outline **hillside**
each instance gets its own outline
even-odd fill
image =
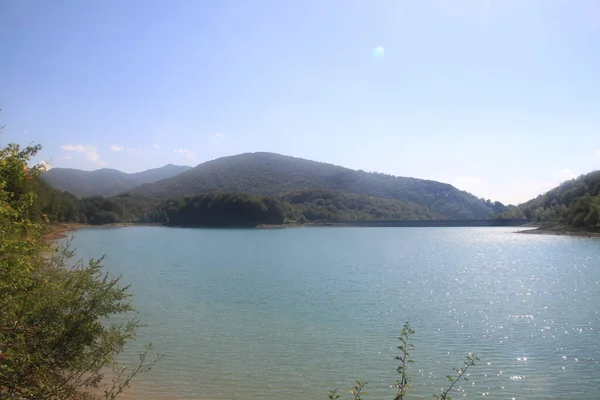
[[[443,219],[443,217],[430,211],[427,207],[406,201],[389,199],[385,199],[337,191],[328,191],[320,189],[314,190],[299,190],[288,193],[280,197],[282,201],[289,203],[294,211],[288,218],[301,222],[305,220],[310,221],[320,220],[337,221],[349,221],[358,220],[363,221],[384,220],[388,221],[401,220],[426,220]]]
[[[159,181],[165,179],[171,178],[191,168],[187,166],[178,166],[170,164],[163,167],[152,169],[137,173],[130,174],[112,169],[103,169],[92,171],[84,171],[76,169],[64,168],[54,168],[42,174],[41,178],[57,190],[66,191],[80,197],[93,196],[99,195],[104,196],[112,196],[126,191],[140,185]]]
[[[580,228],[590,229],[600,227],[600,171],[595,171],[563,183],[555,188],[529,201],[518,206],[518,210],[526,217],[533,222],[548,226]]]
[[[339,166],[271,153],[258,152],[241,154],[209,161],[169,179],[140,186],[132,190],[134,194],[163,199],[215,192],[233,192],[259,196],[281,196],[294,191],[306,189],[318,189],[351,193],[385,199],[406,201],[425,207],[433,214],[450,219],[473,219],[488,218],[491,214],[503,212],[503,206],[499,203],[492,204],[447,184],[434,181],[394,176],[384,174],[353,170]]]

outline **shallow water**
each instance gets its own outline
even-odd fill
[[[105,265],[114,274],[123,274],[132,289],[142,322],[147,323],[134,347],[151,341],[165,357],[157,367],[134,383],[129,398],[166,399],[325,399],[330,388],[350,389],[356,379],[368,380],[368,399],[393,399],[398,337],[403,322],[409,320],[415,330],[411,398],[432,398],[468,352],[475,352],[482,360],[473,368],[468,381],[453,397],[505,399],[594,398],[600,383],[600,240],[552,236],[514,234],[515,228],[316,228],[276,230],[221,230],[145,227],[78,230],[74,243],[80,257],[107,255]]]

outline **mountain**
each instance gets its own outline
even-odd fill
[[[170,164],[163,167],[152,169],[137,173],[129,174],[113,169],[101,169],[93,171],[84,171],[76,169],[64,168],[54,168],[42,174],[41,178],[53,187],[61,191],[66,191],[80,197],[95,196],[93,195],[110,196],[124,192],[140,185],[159,181],[165,179],[171,178],[191,168],[187,166],[178,166]]]
[[[385,220],[389,221],[400,220],[432,220],[443,219],[443,217],[432,212],[427,207],[411,202],[392,199],[385,199],[338,191],[330,191],[319,189],[307,189],[290,192],[278,198],[290,205],[294,211],[287,217],[292,220],[299,221],[307,220],[312,221],[318,220],[341,221],[362,221]]]
[[[548,226],[591,229],[600,228],[600,171],[595,171],[565,182],[543,194],[516,207],[522,214],[533,222]]]
[[[134,178],[136,186],[148,183],[156,182],[162,180],[171,178],[191,169],[193,167],[185,166],[181,166],[169,164],[162,167],[151,169],[136,173],[130,174]]]
[[[487,202],[448,184],[427,180],[354,170],[330,164],[272,153],[258,152],[225,157],[203,163],[174,177],[157,182],[139,186],[132,190],[133,194],[163,199],[214,192],[234,192],[260,196],[281,196],[297,190],[316,189],[338,191],[385,199],[401,200],[427,207],[429,211],[444,218],[453,219],[473,219],[488,218],[491,214],[502,212],[504,206],[500,203]]]

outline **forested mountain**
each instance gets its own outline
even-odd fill
[[[424,220],[443,219],[443,217],[430,211],[427,207],[410,202],[398,200],[377,198],[363,195],[318,189],[316,190],[300,190],[288,193],[280,197],[284,201],[292,206],[293,212],[288,218],[301,222],[305,220],[351,221],[358,220],[366,221],[371,220]]]
[[[186,198],[168,201],[159,208],[156,218],[167,225],[178,226],[217,227],[253,227],[263,224],[282,224],[290,211],[290,205],[273,197],[263,196],[251,196],[246,194],[224,193],[215,193],[194,196]]]
[[[321,190],[296,191],[280,197],[268,196],[255,196],[233,193],[214,193],[176,198],[163,201],[134,194],[126,193],[111,197],[94,196],[78,199],[67,193],[58,193],[53,189],[49,189],[55,192],[49,198],[47,193],[40,192],[40,197],[53,199],[51,206],[59,209],[65,205],[65,211],[49,214],[53,221],[79,222],[96,225],[123,222],[149,222],[183,226],[254,226],[261,224],[301,223],[318,221],[322,222],[392,220],[429,220],[442,218],[423,206],[408,202],[375,198],[368,196]],[[46,207],[39,212],[49,212],[50,207]]]
[[[600,171],[595,171],[563,183],[557,187],[529,201],[518,206],[518,210],[527,218],[534,222],[550,226],[582,228],[600,228]]]
[[[76,169],[64,168],[54,168],[42,174],[41,178],[59,191],[66,191],[80,197],[101,195],[104,196],[112,196],[126,191],[140,185],[159,181],[165,179],[171,178],[191,168],[187,166],[178,166],[170,164],[163,167],[152,169],[137,173],[130,174],[112,169],[101,169],[93,171],[84,171]]]
[[[162,167],[155,168],[143,171],[136,173],[128,174],[134,179],[136,186],[148,183],[156,182],[161,180],[171,178],[191,169],[193,167],[168,164]]]
[[[411,202],[427,208],[431,214],[450,219],[467,219],[488,218],[491,214],[501,212],[503,207],[500,203],[492,204],[447,184],[434,181],[358,171],[334,165],[271,153],[260,152],[244,154],[216,159],[199,165],[172,178],[150,184],[142,185],[132,190],[134,194],[165,199],[176,197],[216,192],[233,192],[261,196],[281,196],[297,190],[315,189],[350,193],[385,199]]]

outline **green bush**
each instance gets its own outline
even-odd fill
[[[129,286],[120,284],[120,278],[110,278],[103,268],[100,260],[72,262],[73,253],[67,246],[59,248],[42,240],[46,217],[37,206],[35,193],[28,184],[35,180],[40,168],[28,168],[29,159],[41,148],[33,146],[22,149],[17,145],[11,144],[0,151],[0,398],[9,400],[34,399],[73,399],[96,398],[86,391],[91,390],[97,393],[103,388],[103,399],[113,399],[122,392],[136,374],[148,370],[155,361],[145,362],[150,346],[141,356],[140,365],[131,371],[120,368],[113,373],[111,383],[106,375],[110,367],[117,367],[116,358],[128,341],[134,338],[140,322],[131,317],[135,311],[130,302]]]

